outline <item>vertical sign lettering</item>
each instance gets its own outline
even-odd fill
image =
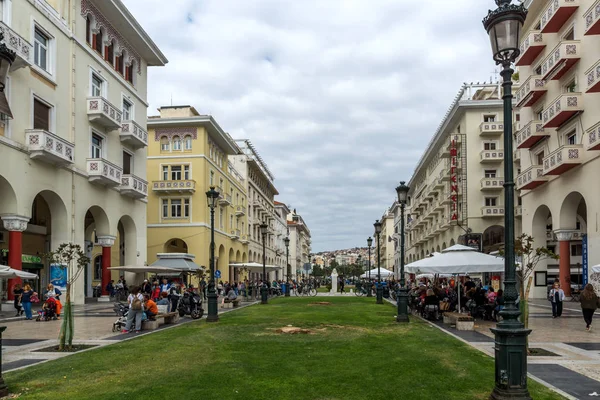
[[[458,193],[457,170],[457,149],[456,136],[451,139],[450,148],[450,187],[451,209],[450,216],[451,214],[451,221],[458,221]]]
[[[588,282],[588,243],[587,234],[583,234],[585,235],[582,235],[582,272],[583,278],[582,282],[584,287]]]

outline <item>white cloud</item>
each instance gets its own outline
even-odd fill
[[[281,201],[298,209],[313,233],[313,251],[362,245],[373,230],[372,224],[394,200],[397,181],[409,179],[415,165],[462,83],[489,80],[494,69],[488,40],[480,22],[494,1],[446,0],[399,1],[395,0],[308,0],[300,2],[289,0],[171,0],[167,8],[161,0],[123,0],[127,6],[169,59],[165,68],[152,68],[149,77],[149,96],[151,114],[158,107],[169,103],[194,105],[200,112],[212,114],[233,137],[251,139],[275,175]]]

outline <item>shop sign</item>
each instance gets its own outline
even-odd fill
[[[23,254],[22,257],[22,261],[23,263],[40,264],[42,263],[42,261],[41,257],[32,255]]]
[[[583,234],[582,237],[582,268],[583,282],[583,286],[585,286],[588,282],[588,243],[587,234]]]
[[[457,169],[457,156],[458,158],[457,149],[457,136],[453,136],[451,140],[450,149],[450,187],[451,209],[451,221],[458,221],[458,192]]]

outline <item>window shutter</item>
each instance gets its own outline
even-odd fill
[[[41,129],[49,131],[49,121],[50,107],[49,107],[38,100],[34,100],[34,124],[33,129]]]

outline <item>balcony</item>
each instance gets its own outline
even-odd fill
[[[585,76],[587,77],[587,86],[586,93],[595,93],[600,92],[600,60],[595,63],[592,67],[585,72]]]
[[[246,235],[241,235],[240,238],[240,242],[244,244],[248,244],[249,243],[248,236]]]
[[[237,206],[236,208],[236,212],[235,213],[237,217],[242,216],[246,214],[246,207],[244,206]]]
[[[62,138],[50,132],[43,130],[26,130],[26,143],[28,144],[29,154],[31,159],[35,159],[56,165],[64,165],[73,163],[74,145]]]
[[[233,204],[232,203],[232,198],[230,194],[222,194],[222,192],[219,198],[219,204],[221,205],[225,205],[225,206]]]
[[[543,128],[557,128],[574,115],[583,111],[583,97],[581,93],[565,93],[553,100],[547,108],[543,110]]]
[[[493,163],[502,162],[504,154],[502,150],[483,150],[480,154],[480,162],[483,163]]]
[[[144,180],[134,175],[130,174],[123,174],[121,179],[121,183],[120,190],[121,194],[127,196],[137,199],[139,199],[147,197],[148,191],[148,183]]]
[[[585,28],[584,35],[596,35],[600,34],[600,0],[598,0],[589,8],[584,15],[585,24]]]
[[[152,186],[152,190],[156,192],[167,193],[186,193],[193,194],[195,191],[195,180],[161,180],[159,181],[153,181]]]
[[[532,147],[536,144],[541,140],[546,138],[550,136],[550,133],[545,132],[543,122],[537,120],[533,120],[528,123],[524,128],[517,132],[516,137],[516,145],[518,149],[527,149]]]
[[[531,75],[521,86],[516,95],[516,99],[517,107],[529,107],[535,104],[547,91],[546,85],[544,80],[538,75]]]
[[[574,145],[564,145],[544,158],[544,163],[543,167],[544,171],[544,175],[559,175],[581,164],[583,160],[583,144],[576,144]]]
[[[600,150],[600,122],[589,128],[586,131],[588,139],[587,150]]]
[[[581,57],[581,48],[580,41],[576,40],[563,40],[554,48],[544,60],[541,65],[542,69],[542,77],[540,78],[547,82],[551,80],[559,80],[565,73],[569,71],[572,66],[578,62]]]
[[[494,136],[501,135],[503,132],[503,123],[501,122],[482,122],[480,125],[480,136]]]
[[[495,190],[502,190],[504,182],[502,177],[496,177],[492,178],[483,178],[481,181],[481,186],[480,190],[484,191]]]
[[[239,239],[241,234],[240,230],[231,230],[231,237],[234,241],[235,240]]]
[[[26,40],[9,27],[4,22],[0,22],[0,32],[5,36],[3,41],[7,46],[8,48],[16,53],[15,61],[11,64],[10,71],[14,71],[31,65],[33,61],[33,46]]]
[[[519,47],[520,47],[520,55],[517,60],[516,63],[517,66],[526,66],[531,65],[543,50],[546,46],[546,41],[544,35],[540,31],[536,30],[534,31],[530,31],[521,43]]]
[[[482,207],[482,217],[486,218],[503,217],[504,215],[504,207],[498,206],[485,206],[487,207]]]
[[[543,174],[543,167],[540,165],[533,165],[528,168],[518,175],[516,185],[516,190],[532,190],[543,184],[547,182],[549,178]]]
[[[87,112],[89,121],[96,123],[108,129],[112,130],[121,129],[121,111],[107,100],[102,97],[91,97],[87,99]]]
[[[148,146],[148,135],[147,131],[138,124],[131,120],[123,121],[121,125],[120,140],[125,143],[136,149]]]
[[[87,159],[87,170],[89,182],[105,186],[118,186],[122,184],[122,168],[115,165],[101,157],[100,159]]]
[[[541,19],[541,33],[555,33],[559,31],[567,20],[569,19],[579,6],[579,0],[552,0],[547,8],[543,11]]]

